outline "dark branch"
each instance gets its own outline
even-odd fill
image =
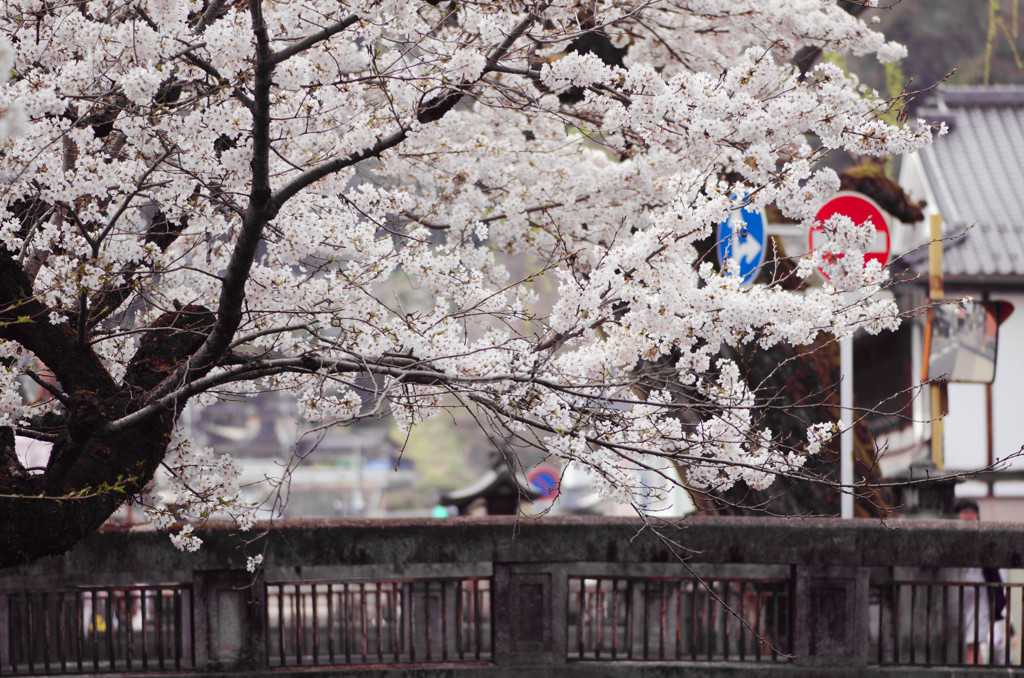
[[[352,15],[327,27],[321,31],[312,35],[281,50],[274,52],[270,57],[271,65],[277,65],[323,41],[331,38],[359,21],[359,16]]]
[[[385,151],[398,145],[407,138],[408,130],[403,128],[387,137],[380,139],[370,148],[310,169],[281,188],[272,198],[271,219],[287,201],[305,188],[321,179],[369,158],[376,157]],[[465,84],[461,89],[443,94],[421,106],[417,116],[420,122],[440,120],[448,111],[453,109],[471,88]],[[504,57],[515,42],[537,19],[539,15],[545,8],[546,3],[523,19],[489,55],[483,74],[495,69],[500,59]]]

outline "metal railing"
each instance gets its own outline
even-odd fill
[[[776,661],[786,659],[792,645],[791,583],[789,579],[625,577],[592,577],[570,576],[568,590],[568,659],[573,660],[646,660],[736,661]]]
[[[158,584],[114,587],[82,587],[48,590],[0,592],[0,615],[6,618],[7,635],[0,642],[0,673],[29,674],[120,672],[173,669],[180,670],[194,667],[192,598],[190,586],[179,584]]]
[[[693,671],[712,677],[744,673],[814,678],[837,671],[877,678],[910,672],[915,676],[968,672],[975,677],[1023,673],[1019,646],[1001,643],[1011,630],[1024,630],[1023,571],[1012,570],[1002,584],[986,583],[983,568],[1019,568],[1024,561],[1024,525],[972,524],[968,521],[900,521],[895,527],[871,521],[705,517],[688,521],[671,537],[686,546],[685,564],[663,539],[639,538],[645,526],[634,520],[611,518],[549,518],[532,522],[492,517],[453,520],[285,522],[265,534],[263,570],[246,572],[234,525],[206,529],[198,555],[169,549],[165,533],[110,531],[94,535],[71,554],[0,571],[0,678],[5,675],[110,674],[121,672],[272,672],[291,676],[326,670],[431,677],[459,669],[479,676],[568,672],[626,678],[641,672]],[[991,606],[1000,587],[1006,592],[1003,619],[977,611]],[[181,582],[177,584],[138,586],[137,582]]]
[[[274,582],[266,584],[268,661],[271,666],[321,666],[325,665],[422,662],[480,662],[492,659],[492,610],[491,581],[487,578],[432,578],[361,581],[333,580],[329,581],[295,580]]]
[[[872,661],[879,664],[927,666],[1010,665],[1024,666],[1024,660],[1012,641],[1024,622],[1020,602],[1024,584],[977,581],[896,581],[872,585],[871,594],[872,641],[874,645]],[[1002,610],[996,597],[1003,597]]]

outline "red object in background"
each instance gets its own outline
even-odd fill
[[[858,225],[870,220],[876,231],[873,249],[865,253],[865,264],[870,261],[877,261],[884,267],[888,262],[890,253],[891,243],[889,227],[881,208],[871,199],[859,193],[851,192],[840,192],[817,212],[815,219],[822,223],[837,213],[846,216]],[[815,249],[815,235],[824,229],[819,225],[811,229],[808,234],[808,245],[811,250]],[[819,268],[819,273],[828,280],[827,275]]]

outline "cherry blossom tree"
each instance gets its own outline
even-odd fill
[[[620,500],[637,503],[656,490],[633,473],[682,465],[695,488],[767,487],[778,474],[795,473],[835,432],[830,424],[811,427],[803,446],[781,446],[750,414],[757,398],[734,363],[718,356],[723,346],[807,344],[820,335],[892,328],[898,321],[894,303],[871,297],[885,274],[862,263],[869,227],[835,220],[827,247],[799,265],[799,276],[825,265],[831,282],[799,293],[774,284],[740,288],[737,277],[702,260],[697,245],[743,204],[776,205],[788,218],[810,225],[816,210],[838,187],[837,176],[817,163],[831,148],[878,156],[913,151],[932,136],[927,125],[890,126],[880,117],[889,105],[832,65],[798,63],[809,52],[872,54],[887,63],[905,52],[831,0],[303,0],[128,0],[7,0],[0,24],[14,54],[10,77],[0,90],[0,110],[17,111],[21,122],[0,155],[0,567],[64,551],[102,524],[128,497],[142,495],[162,464],[173,479],[183,505],[154,511],[161,521],[200,519],[219,506],[251,522],[250,508],[238,502],[234,463],[191,448],[175,429],[185,403],[272,389],[293,393],[306,417],[343,423],[387,414],[408,428],[448,407],[465,408],[482,423],[584,467]],[[26,468],[13,453],[14,435],[53,443],[46,468]],[[174,536],[182,549],[199,546],[190,524]],[[660,378],[644,382],[642,366],[658,364]],[[30,381],[42,395],[25,396]]]

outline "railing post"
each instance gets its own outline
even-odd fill
[[[869,644],[869,568],[852,566],[800,565],[794,567],[794,590],[793,649],[796,662],[802,664],[845,666],[863,666],[867,664]]]
[[[494,628],[494,662],[499,665],[560,665],[566,663],[567,649],[567,572],[564,566],[553,564],[507,564],[495,563],[493,572],[494,600],[493,618]]]
[[[194,640],[196,668],[200,670],[253,669],[266,668],[266,597],[262,571],[254,575],[242,570],[206,570],[193,572]]]
[[[6,592],[0,591],[0,673],[10,672],[13,667],[7,668],[6,663],[11,657],[9,642],[11,637],[10,620],[10,594]]]

